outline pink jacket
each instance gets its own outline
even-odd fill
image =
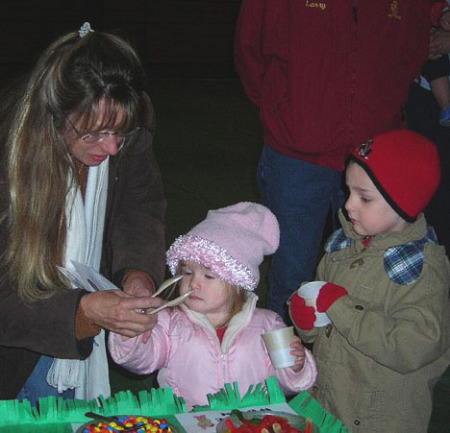
[[[139,337],[123,341],[119,335],[111,333],[109,337],[109,350],[114,361],[135,373],[148,374],[159,369],[158,380],[160,387],[171,387],[174,394],[184,398],[189,409],[194,405],[208,405],[207,394],[217,392],[227,383],[238,382],[240,394],[244,395],[250,385],[264,382],[266,378],[275,375],[282,390],[287,394],[297,393],[312,386],[316,377],[316,367],[311,353],[307,350],[305,365],[301,373],[294,373],[290,368],[274,370],[261,337],[262,333],[285,326],[281,318],[272,311],[256,308],[257,295],[249,292],[247,301],[242,310],[230,322],[221,345],[217,337],[215,330],[205,316],[194,312],[185,307],[164,310],[158,314],[158,322],[152,333],[150,341],[146,344],[142,344]]]

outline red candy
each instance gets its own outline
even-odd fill
[[[226,433],[303,433],[302,430],[292,427],[286,419],[278,416],[270,415],[266,415],[261,419],[241,419],[242,425],[236,427],[230,422],[225,421],[227,428]]]

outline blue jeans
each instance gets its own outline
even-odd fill
[[[267,298],[266,307],[280,314],[288,324],[290,320],[287,311],[286,303],[291,294],[304,282],[313,280],[319,256],[319,251],[328,214],[331,208],[335,217],[338,208],[342,206],[344,199],[341,187],[342,174],[330,168],[323,167],[285,156],[264,145],[258,167],[257,178],[262,203],[274,213],[278,220],[280,227],[280,246],[273,256],[269,273],[269,288]],[[333,223],[337,222],[334,217]]]
[[[61,397],[67,399],[74,397],[74,390],[69,390],[59,393],[57,389],[48,384],[46,378],[53,361],[52,357],[42,355],[40,358],[33,371],[20,391],[17,397],[19,401],[26,399],[29,400],[32,405],[35,405],[37,401],[40,397],[46,397],[50,396]]]

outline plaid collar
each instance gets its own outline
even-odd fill
[[[408,285],[414,283],[419,277],[423,268],[423,257],[425,244],[429,242],[433,243],[437,243],[437,237],[432,227],[428,226],[426,235],[421,239],[388,248],[383,255],[384,268],[389,279],[393,282],[400,285]],[[354,240],[346,236],[343,229],[339,229],[330,236],[325,245],[325,252],[330,253],[344,249],[349,248]]]

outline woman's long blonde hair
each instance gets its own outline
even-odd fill
[[[92,32],[83,37],[73,32],[57,40],[42,54],[21,92],[16,87],[6,100],[14,101],[12,106],[4,107],[3,119],[7,119],[4,148],[6,149],[7,179],[10,195],[9,207],[3,217],[8,226],[7,247],[3,258],[8,268],[10,283],[14,285],[22,298],[30,300],[44,297],[66,285],[57,269],[57,265],[63,265],[66,245],[66,220],[65,216],[66,196],[72,180],[77,178],[74,165],[64,138],[68,116],[76,120],[82,133],[93,130],[98,117],[99,100],[107,100],[107,110],[103,123],[97,130],[112,128],[120,109],[123,113],[120,129],[125,131],[135,126],[143,126],[145,74],[136,52],[121,38],[108,33]]]

